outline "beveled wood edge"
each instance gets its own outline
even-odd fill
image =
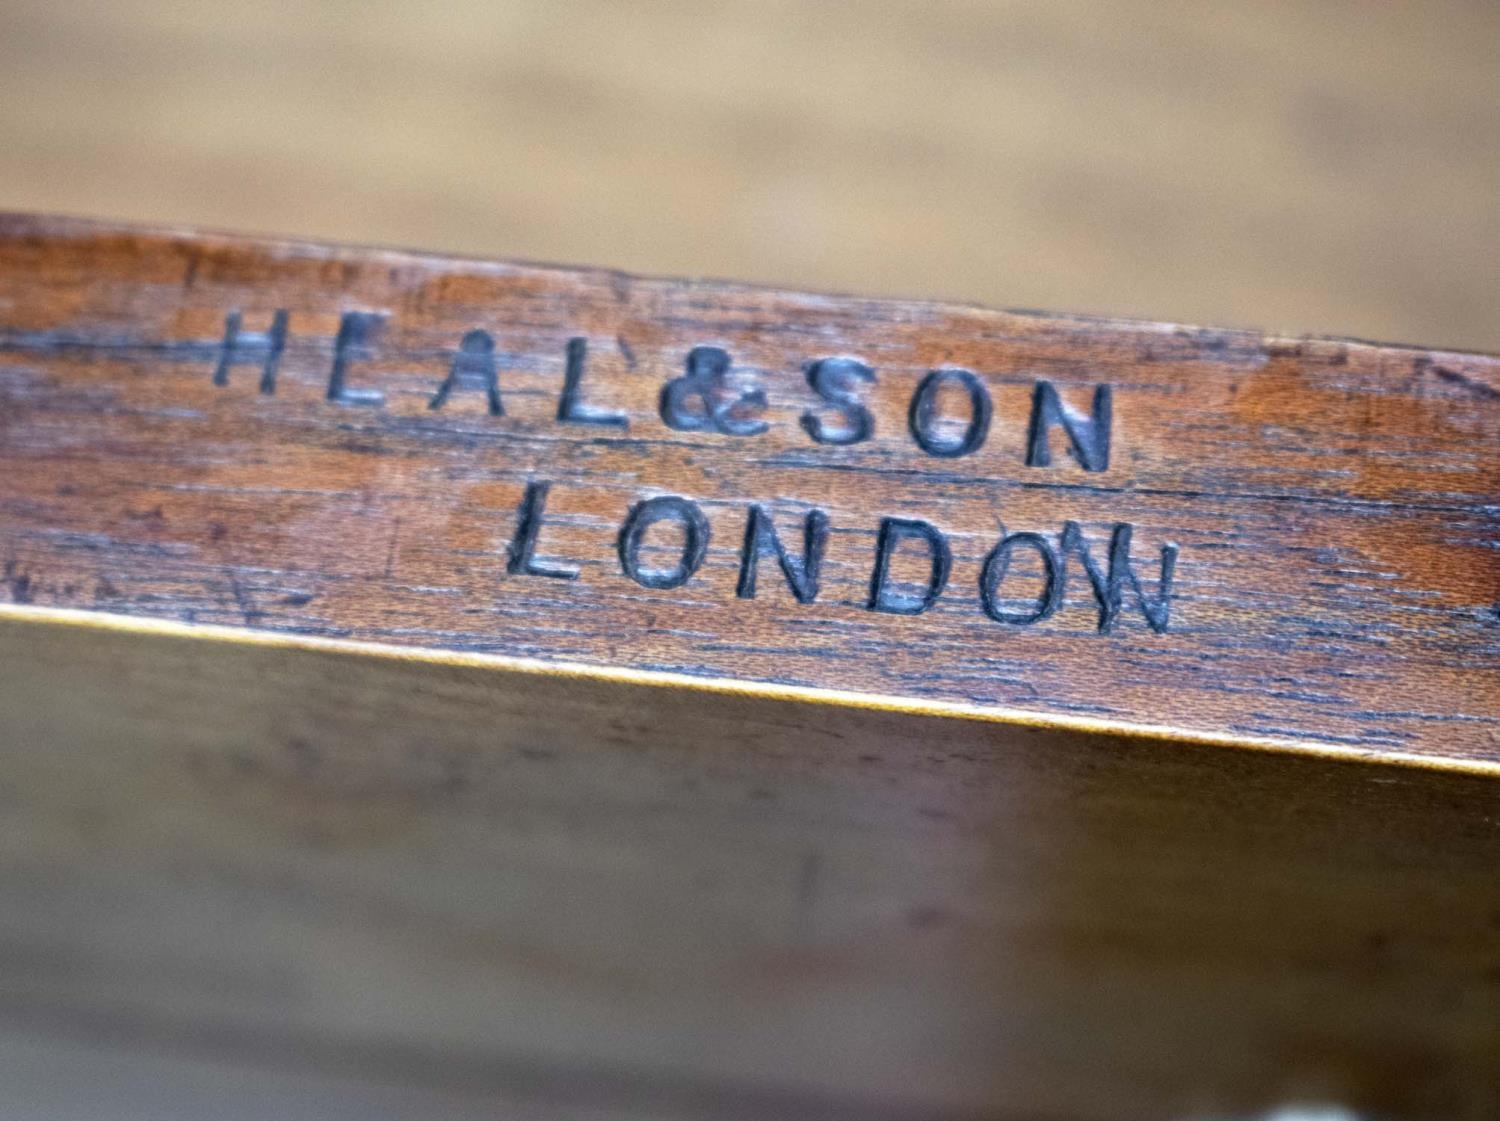
[[[0,204],[0,237],[15,234],[73,237],[110,235],[189,240],[208,239],[232,246],[270,250],[292,257],[319,259],[378,258],[437,265],[461,264],[465,267],[503,272],[516,269],[610,278],[626,282],[661,283],[739,293],[788,294],[811,299],[977,312],[1106,329],[1178,331],[1186,328],[1251,339],[1273,346],[1312,342],[1426,354],[1476,357],[1500,360],[1500,352],[1408,340],[1396,341],[1314,332],[1298,334],[1258,327],[1147,316],[1100,315],[1041,308],[1000,306],[972,300],[891,294],[875,295],[854,290],[796,287],[726,278],[711,274],[669,274],[478,252],[423,249],[410,246],[273,232],[250,232],[208,225],[139,221],[9,209]]]
[[[982,723],[1147,741],[1230,748],[1348,763],[1384,764],[1424,771],[1500,778],[1500,761],[1351,748],[1302,739],[1194,731],[1172,726],[1075,716],[1050,716],[1005,707],[968,705],[926,699],[589,664],[406,646],[177,621],[93,611],[0,603],[0,623],[64,626],[94,631],[193,640],[206,643],[341,654],[408,664],[488,669],[504,674],[598,681],[656,689],[690,689],[712,694],[781,702],[824,705],[918,717],[950,718]]]

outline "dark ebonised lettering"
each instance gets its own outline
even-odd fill
[[[819,359],[807,366],[806,375],[809,385],[823,400],[835,407],[842,424],[830,425],[812,410],[805,412],[800,419],[801,426],[816,443],[837,446],[851,445],[868,440],[873,436],[875,428],[874,416],[859,398],[857,385],[875,383],[875,372],[863,362],[847,356]]]
[[[558,403],[557,422],[628,430],[629,424],[625,414],[599,408],[583,403],[581,383],[585,372],[587,357],[587,339],[582,337],[573,337],[567,342],[564,387]]]
[[[1038,533],[1024,532],[1005,535],[984,560],[979,580],[980,599],[986,615],[999,622],[1016,625],[1029,625],[1050,618],[1061,606],[1064,590],[1063,567],[1061,559],[1050,543]],[[1008,611],[1003,608],[999,590],[1009,570],[1012,554],[1018,546],[1034,549],[1042,561],[1044,585],[1032,609],[1025,611]]]
[[[1166,633],[1169,621],[1171,587],[1179,546],[1169,543],[1161,549],[1161,572],[1155,597],[1147,597],[1129,561],[1133,526],[1125,523],[1115,525],[1109,546],[1107,570],[1102,572],[1090,553],[1080,526],[1072,521],[1065,523],[1061,539],[1060,555],[1064,562],[1069,552],[1078,552],[1099,604],[1098,633],[1107,634],[1113,630],[1121,611],[1124,587],[1128,582],[1150,628],[1157,633]]]
[[[545,512],[550,482],[528,482],[518,510],[517,529],[507,548],[507,572],[511,575],[528,575],[562,579],[577,579],[578,568],[549,566],[536,562],[533,557]]]
[[[871,610],[906,615],[916,615],[927,611],[936,601],[946,586],[951,570],[952,560],[951,549],[945,536],[932,524],[920,519],[883,518],[881,522],[867,608]],[[898,591],[890,582],[891,558],[905,541],[920,541],[930,559],[930,572],[923,591],[915,595]]]
[[[1071,453],[1085,471],[1102,472],[1108,468],[1111,438],[1112,412],[1112,390],[1108,384],[1095,387],[1091,416],[1086,418],[1067,408],[1052,383],[1041,379],[1035,386],[1028,439],[1027,466],[1044,467],[1051,465],[1049,440],[1051,428],[1061,425],[1068,439]]]
[[[489,416],[504,416],[494,352],[494,340],[486,331],[475,329],[465,334],[451,363],[449,374],[429,402],[429,409],[441,410],[455,389],[471,386],[485,389]]]
[[[384,394],[376,390],[347,386],[347,376],[350,363],[357,358],[368,358],[370,345],[381,330],[386,317],[380,313],[360,312],[347,312],[342,315],[335,345],[334,359],[326,396],[328,401],[340,404],[378,406],[384,402]]]
[[[797,602],[805,604],[814,602],[818,593],[820,568],[828,537],[829,520],[824,511],[814,509],[804,519],[804,543],[803,554],[800,560],[789,553],[778,537],[770,513],[758,504],[750,507],[741,559],[741,569],[736,593],[739,598],[754,598],[756,594],[758,561],[763,556],[774,555]]]
[[[233,364],[260,361],[261,369],[259,392],[266,395],[275,394],[277,374],[287,338],[288,311],[278,308],[273,314],[269,330],[264,333],[242,332],[242,314],[237,310],[226,314],[224,335],[217,364],[212,379],[214,385],[224,387],[228,385],[230,368]]]
[[[618,539],[618,549],[622,570],[630,578],[643,586],[654,589],[671,589],[685,584],[696,572],[704,560],[710,537],[709,523],[697,504],[681,496],[658,496],[637,504],[629,512]],[[682,533],[681,554],[672,567],[665,569],[645,568],[640,554],[647,531],[659,521],[670,521],[680,526]]]
[[[989,392],[981,380],[970,370],[955,368],[945,368],[930,371],[919,385],[912,399],[908,417],[911,434],[923,451],[936,457],[954,458],[968,455],[979,449],[986,440],[992,416],[992,402]],[[948,384],[958,384],[968,395],[970,406],[970,420],[962,436],[955,437],[941,432],[942,419],[938,412],[939,394]]]
[[[669,382],[663,389],[660,400],[660,416],[670,428],[686,431],[713,431],[736,436],[752,436],[765,432],[769,425],[759,417],[768,404],[766,394],[762,389],[737,387],[730,380],[731,359],[721,347],[697,346],[687,356],[685,375]],[[698,403],[697,407],[689,407],[694,398]]]

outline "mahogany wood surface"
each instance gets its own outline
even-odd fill
[[[0,951],[0,1085],[38,1117],[112,1106],[306,1116],[1244,1118],[1305,1102],[1410,1118],[1487,1119],[1500,1110],[1500,845],[1493,780],[1500,763],[1499,361],[1460,352],[875,300],[17,216],[0,221]]]
[[[1500,362],[1490,357],[1361,343],[791,293],[714,284],[12,217],[0,226],[0,541],[11,602],[410,647],[733,681],[1030,721],[1485,768],[1500,763]]]
[[[9,614],[0,623],[0,1099],[77,1117],[80,1100],[113,1117],[959,1118],[1238,1121],[1297,1113],[1483,1121],[1500,1111],[1500,841],[1493,778],[771,698],[754,694],[302,648],[232,634],[156,633]]]

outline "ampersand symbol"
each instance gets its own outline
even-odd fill
[[[712,431],[735,436],[753,436],[765,432],[770,425],[759,417],[768,405],[764,390],[735,386],[730,379],[730,355],[720,347],[698,345],[687,356],[685,375],[672,380],[663,388],[660,404],[661,419],[671,428],[684,431]]]

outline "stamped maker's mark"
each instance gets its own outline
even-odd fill
[[[1105,542],[1089,543],[1080,524],[1068,520],[1056,532],[1002,532],[980,564],[971,602],[988,618],[1007,627],[1029,627],[1054,617],[1080,578],[1098,609],[1097,632],[1109,635],[1133,607],[1151,632],[1167,632],[1179,546],[1164,544],[1151,591],[1143,582],[1131,549],[1136,526],[1117,522]],[[679,372],[663,381],[657,401],[657,417],[668,430],[730,437],[721,447],[762,436],[772,428],[771,401],[760,370],[738,365],[723,346],[702,343],[687,350]],[[624,512],[615,542],[620,575],[647,590],[682,588],[700,572],[711,544],[711,524],[697,500],[678,494],[645,495]],[[864,611],[909,617],[925,614],[950,592],[956,564],[948,533],[926,518],[887,516],[878,521]],[[834,519],[824,509],[807,509],[799,525],[778,525],[768,504],[747,503],[735,594],[740,599],[757,599],[765,572],[775,572],[798,605],[817,604]],[[924,455],[943,461],[970,457],[986,446],[997,415],[986,379],[972,369],[945,365],[928,371],[914,386],[905,417],[905,437]],[[1115,394],[1109,384],[1094,385],[1087,412],[1072,408],[1053,381],[1038,377],[1033,383],[1022,467],[1056,470],[1058,452],[1084,473],[1107,472],[1110,465]],[[835,354],[809,360],[801,371],[816,401],[796,418],[803,435],[816,446],[842,449],[874,440],[882,425],[866,396],[882,375],[855,355]],[[494,334],[477,326],[461,336],[427,399],[427,410],[441,413],[461,398],[501,424],[507,421],[501,359]],[[228,312],[210,376],[213,385],[229,390],[237,367],[257,368],[259,394],[276,397],[290,333],[290,314],[278,307],[260,332],[248,330],[241,309]],[[340,315],[323,397],[332,406],[382,408],[387,394],[361,380],[362,365],[374,360],[389,317],[380,311],[350,310]],[[543,558],[541,542],[554,481],[534,478],[525,485],[505,555],[509,577],[577,581],[580,558]],[[626,433],[632,418],[588,399],[589,339],[576,335],[565,341],[554,423]],[[632,371],[638,359],[616,340]]]

